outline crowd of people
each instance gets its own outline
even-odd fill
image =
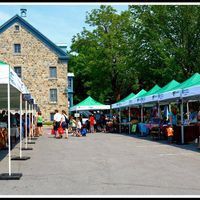
[[[105,133],[110,131],[109,128],[114,125],[113,124],[113,117],[112,119],[106,115],[104,114],[96,114],[91,113],[87,119],[83,118],[83,117],[80,113],[79,117],[76,117],[72,115],[69,115],[63,110],[60,112],[56,109],[54,113],[53,124],[51,131],[51,134],[56,138],[63,138],[68,139],[70,134],[73,136],[79,137],[86,136],[88,132],[89,133],[92,133],[101,132]],[[38,115],[36,118],[37,123],[37,127],[38,127],[42,126],[42,122],[41,113],[38,113]],[[40,128],[39,131],[40,133]]]

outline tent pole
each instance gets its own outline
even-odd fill
[[[34,113],[33,108],[33,103],[32,105],[32,137],[34,138],[33,123],[33,117]]]
[[[184,132],[183,119],[183,99],[181,99],[181,143],[184,144]]]
[[[28,146],[27,132],[27,99],[25,102],[25,128],[26,142],[26,150],[28,148],[27,144]]]
[[[158,103],[158,117],[161,118],[160,107],[159,101]]]
[[[119,110],[119,121],[120,125],[119,128],[120,130],[119,130],[121,134],[121,109],[120,107]]]
[[[10,138],[11,134],[10,135],[11,131],[11,125],[10,121],[11,123],[10,116],[11,116],[10,113],[10,66],[7,67],[9,67],[8,70],[8,76],[7,93],[7,101],[8,117],[8,126],[7,124],[8,132],[8,155],[9,153],[8,158],[9,162],[8,163],[9,166],[7,167],[9,168],[8,171],[9,171],[8,173],[4,173],[0,174],[0,180],[19,180],[21,178],[22,174],[18,173],[11,173],[11,136]]]
[[[29,102],[29,112],[28,110],[29,116],[28,114],[29,118],[29,137],[28,138],[30,139],[28,139],[30,142],[31,132],[31,118],[30,113],[31,115],[31,108],[30,110],[31,104]]]
[[[10,130],[11,126],[10,128],[10,70],[9,73],[9,79],[8,86],[7,91],[8,89],[7,93],[8,91],[8,102],[7,100],[8,106],[8,144],[9,148],[8,146],[9,152],[9,176],[11,176],[11,143]]]
[[[169,102],[169,111],[171,114],[171,104]]]
[[[130,105],[128,109],[129,117],[129,135],[131,132],[131,125],[130,122],[131,124],[130,120],[131,122],[130,109]]]
[[[20,93],[20,158],[22,158],[22,93]]]
[[[187,100],[187,118],[189,121],[189,102]]]
[[[141,103],[141,122],[143,122],[143,105]]]

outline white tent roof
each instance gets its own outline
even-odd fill
[[[0,109],[7,109],[7,86],[9,82],[9,76],[10,78],[10,95],[11,109],[19,109],[20,103],[20,92],[24,94],[30,93],[28,91],[28,90],[24,84],[14,71],[8,64],[1,62],[0,63]]]

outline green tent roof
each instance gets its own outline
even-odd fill
[[[132,99],[134,99],[142,96],[147,93],[147,91],[143,89],[135,95]]]
[[[4,64],[8,64],[0,60],[0,65]]]
[[[116,103],[118,103],[123,102],[130,99],[134,97],[136,95],[134,93],[130,93],[128,96]]]
[[[153,87],[153,88],[141,96],[139,97],[143,97],[155,94],[156,92],[157,94],[157,91],[161,89],[157,84]]]
[[[88,97],[79,103],[74,106],[92,106],[101,105],[105,105],[103,104],[99,102],[98,102],[91,97],[90,96]]]
[[[174,80],[171,81],[163,87],[157,92],[158,94],[170,91],[171,90],[173,90],[173,88],[178,87],[176,86],[180,85],[180,83]]]
[[[196,84],[199,82],[200,82],[200,74],[198,73],[196,73],[188,79],[183,82],[176,87],[172,89],[175,90],[187,88]]]

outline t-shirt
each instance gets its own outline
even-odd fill
[[[81,129],[82,126],[80,121],[78,121],[77,126],[77,128]]]
[[[172,125],[177,125],[177,116],[175,115],[171,112],[169,114],[169,118],[172,117]]]
[[[189,116],[189,120],[192,121],[194,120],[195,122],[197,119],[197,112],[191,112]]]
[[[90,121],[90,125],[94,125],[94,121],[95,119],[92,115],[89,120]]]
[[[62,115],[60,113],[56,113],[54,116],[54,121],[59,122],[61,121]]]

